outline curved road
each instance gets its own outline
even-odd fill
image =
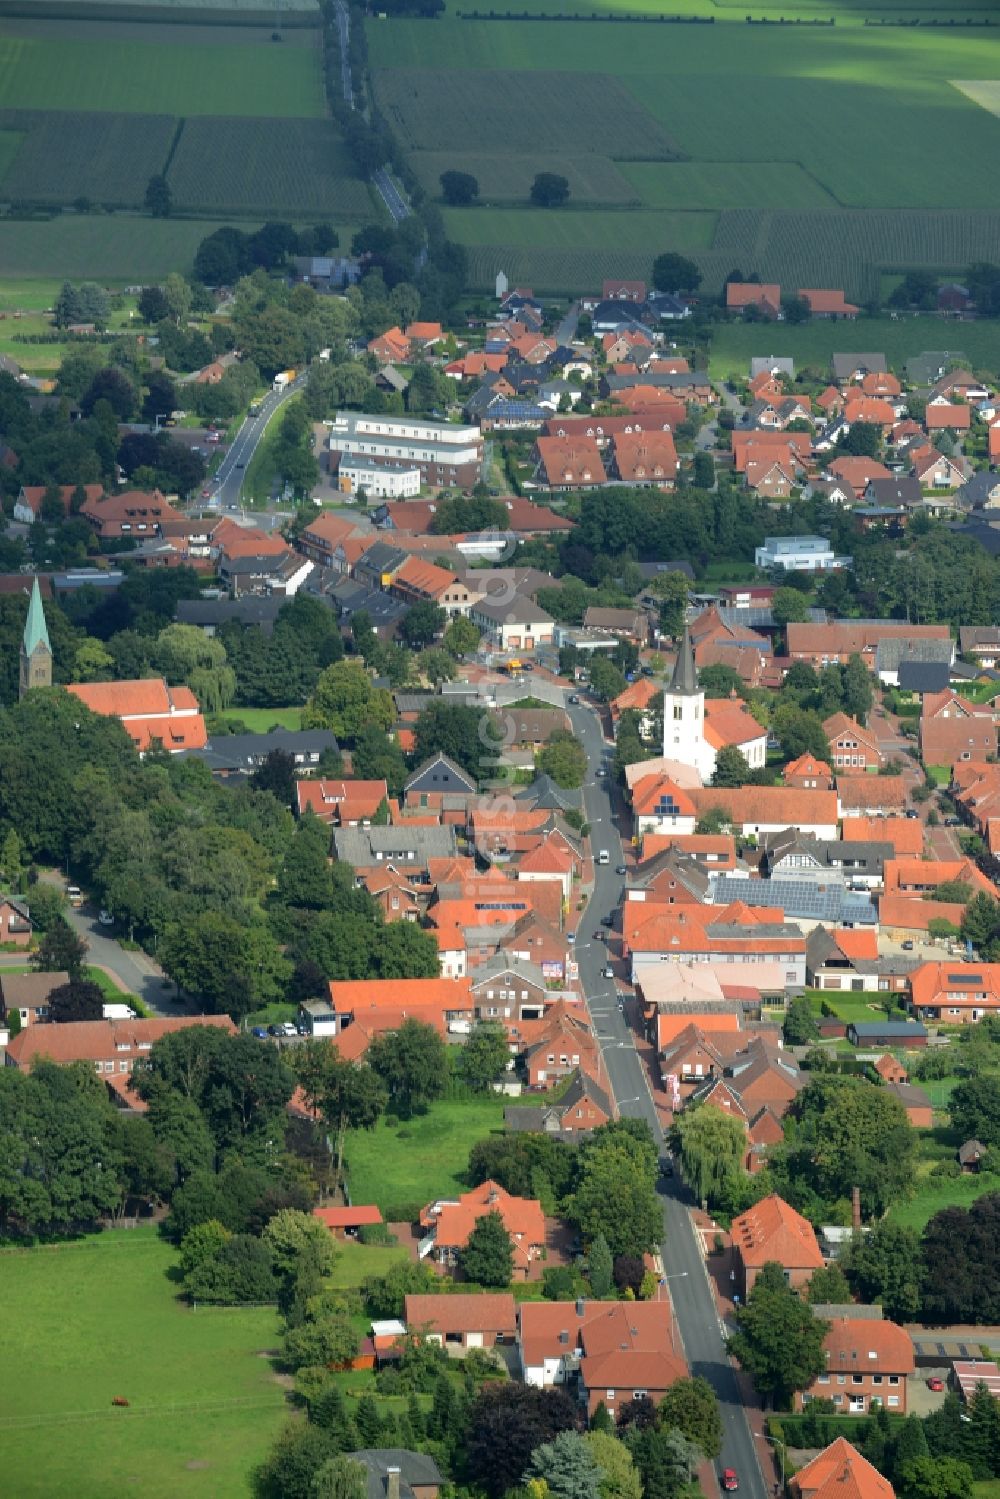
[[[599,719],[589,707],[566,705],[575,734],[587,752],[590,780],[584,791],[585,812],[591,827],[591,847],[596,852],[605,848],[611,857],[609,865],[595,865],[595,888],[578,932],[577,951],[581,982],[601,1045],[609,1080],[621,1114],[646,1120],[659,1144],[664,1138],[631,1030],[618,1008],[614,982],[601,977],[607,960],[605,945],[592,936],[606,914],[613,917],[621,902],[623,878],[614,872],[624,861],[621,838],[613,820],[610,796],[611,778],[597,779],[594,772],[614,749],[604,738]],[[663,1261],[668,1279],[679,1331],[692,1374],[707,1378],[718,1398],[723,1422],[723,1449],[716,1468],[734,1467],[739,1477],[741,1494],[760,1499],[768,1495],[734,1373],[725,1350],[722,1329],[701,1251],[687,1210],[683,1185],[677,1176],[660,1180],[664,1219]]]

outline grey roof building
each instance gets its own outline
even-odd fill
[[[886,356],[882,353],[867,352],[869,353],[833,353],[832,358],[832,366],[835,377],[839,381],[848,380],[858,374],[877,373],[887,373]]]
[[[440,752],[425,762],[412,773],[405,783],[403,792],[418,794],[456,794],[462,796],[476,793],[477,785],[475,779],[444,754]]]
[[[330,730],[309,730],[291,731],[280,727],[268,732],[216,736],[204,748],[182,752],[186,757],[203,760],[216,774],[249,774],[263,764],[269,754],[279,752],[291,755],[297,767],[304,768],[317,765],[323,753],[337,752],[338,743]]]
[[[353,1460],[363,1465],[368,1473],[368,1488],[367,1499],[435,1499],[443,1481],[439,1468],[431,1456],[405,1449],[386,1448],[358,1450],[347,1455]]]
[[[962,351],[925,351],[906,361],[905,369],[907,378],[910,383],[917,386],[929,386],[941,378],[950,367],[956,366],[967,367],[970,362]]]
[[[948,687],[950,679],[950,668],[945,662],[923,662],[912,660],[902,660],[898,669],[898,684],[901,690],[913,692],[920,695],[942,691]]]
[[[569,810],[578,810],[582,808],[582,788],[561,788],[547,774],[539,774],[531,783],[516,790],[514,794],[516,800],[528,803],[535,809],[562,812]]]
[[[454,858],[457,854],[457,842],[454,828],[450,825],[409,828],[398,826],[336,829],[332,835],[336,858],[355,867],[393,862],[401,867],[424,866],[429,858]]]
[[[880,638],[876,649],[875,664],[876,673],[897,673],[902,662],[942,663],[950,667],[954,653],[954,643],[949,639],[913,639],[901,636]]]
[[[236,598],[179,600],[175,612],[176,622],[195,626],[212,636],[221,625],[234,621],[246,626],[258,626],[264,635],[271,635],[279,613],[287,600],[279,595],[246,595]]]
[[[787,918],[854,926],[877,926],[877,910],[867,894],[849,891],[842,877],[833,872],[814,877],[806,875],[792,879],[773,878],[765,880],[739,876],[716,876],[712,878],[713,903],[723,905],[738,901],[752,907],[780,907]],[[770,936],[771,928],[754,927],[754,935]],[[787,927],[774,934],[786,935]]]

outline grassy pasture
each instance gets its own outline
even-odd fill
[[[228,47],[203,47],[178,27],[176,42],[101,42],[54,36],[37,37],[7,34],[0,24],[0,106],[7,108],[190,115],[248,115],[280,118],[323,115],[324,103],[318,50],[303,47],[241,42],[236,31]]]
[[[813,322],[795,326],[784,324],[768,334],[767,345],[777,355],[794,357],[797,369],[807,364],[828,368],[832,352],[883,351],[891,368],[901,370],[906,359],[928,349],[961,345],[974,368],[995,368],[999,359],[996,331],[989,323],[963,323],[958,330],[929,315],[896,320],[862,318],[850,323]],[[761,353],[761,326],[732,323],[715,328],[708,367],[714,376],[747,376],[751,355]]]
[[[1000,1176],[985,1173],[965,1175],[952,1178],[931,1176],[929,1161],[925,1173],[918,1175],[914,1196],[889,1208],[888,1217],[891,1221],[920,1231],[932,1216],[946,1207],[955,1206],[968,1207],[983,1194],[1000,1190]]]
[[[302,707],[286,707],[284,708],[234,708],[216,716],[233,723],[244,723],[251,733],[265,733],[276,726],[293,731],[298,731],[301,727]],[[225,735],[219,742],[225,745]],[[293,1018],[282,1015],[281,1018]]]
[[[283,121],[279,127],[267,119],[201,117],[186,120],[167,176],[177,205],[186,210],[216,214],[266,213],[275,216],[332,216],[338,223],[347,218],[355,222],[375,215],[368,183],[359,177],[348,156],[333,121],[301,119]]]
[[[555,153],[582,153],[590,150],[613,157],[630,156],[645,159],[669,158],[677,153],[666,129],[615,78],[604,75],[583,80],[573,72],[537,72],[509,70],[464,74],[457,63],[452,68],[400,67],[376,74],[375,91],[380,108],[405,141],[418,150],[446,151],[460,141],[464,152],[495,151],[501,142],[506,152],[540,155],[539,141],[549,142]],[[446,54],[433,49],[435,59]],[[548,55],[561,58],[560,49]]]
[[[0,156],[0,180],[5,198],[49,204],[67,204],[82,196],[103,204],[141,206],[149,178],[163,169],[178,122],[169,115],[150,115],[14,110],[0,112],[0,129],[20,132],[20,145],[5,168]]]
[[[602,155],[495,152],[467,153],[419,151],[410,160],[426,191],[433,197],[440,197],[440,174],[449,170],[468,172],[476,177],[480,186],[480,202],[484,205],[528,201],[532,180],[540,171],[552,171],[567,177],[573,203],[589,202],[604,205],[639,204],[645,195],[631,181],[632,167],[622,166]]]
[[[0,1399],[5,1439],[3,1490],[22,1499],[47,1499],[52,1494],[71,1493],[83,1499],[133,1490],[151,1499],[244,1499],[250,1468],[263,1457],[283,1419],[285,1401],[265,1353],[278,1344],[278,1320],[273,1309],[189,1309],[177,1300],[177,1288],[170,1277],[177,1253],[151,1229],[137,1228],[56,1247],[4,1252],[0,1259],[9,1296],[0,1328]],[[131,1401],[128,1411],[111,1408],[111,1399],[121,1393]]]

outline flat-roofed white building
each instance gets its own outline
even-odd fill
[[[484,442],[478,427],[420,420],[406,416],[374,415],[358,412],[339,412],[330,425],[328,442],[331,471],[338,472],[343,459],[362,459],[381,467],[414,466],[419,472],[422,482],[433,487],[452,485],[470,488],[480,479],[484,453]]]

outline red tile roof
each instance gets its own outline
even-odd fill
[[[824,1262],[814,1230],[808,1221],[777,1194],[772,1194],[732,1220],[731,1233],[733,1244],[745,1265],[759,1268],[769,1261],[775,1261],[787,1269],[821,1268]]]
[[[896,1499],[892,1485],[841,1435],[801,1469],[791,1480],[791,1490],[796,1499]]]
[[[315,1207],[311,1213],[331,1229],[338,1228],[349,1228],[364,1225],[373,1225],[383,1223],[382,1215],[379,1208],[373,1204],[360,1204],[351,1206]]]
[[[516,1311],[513,1297],[510,1293],[487,1294],[458,1294],[449,1295],[409,1294],[404,1298],[405,1320],[409,1332],[436,1333],[443,1336],[449,1333],[501,1333],[513,1335],[516,1329]]]

